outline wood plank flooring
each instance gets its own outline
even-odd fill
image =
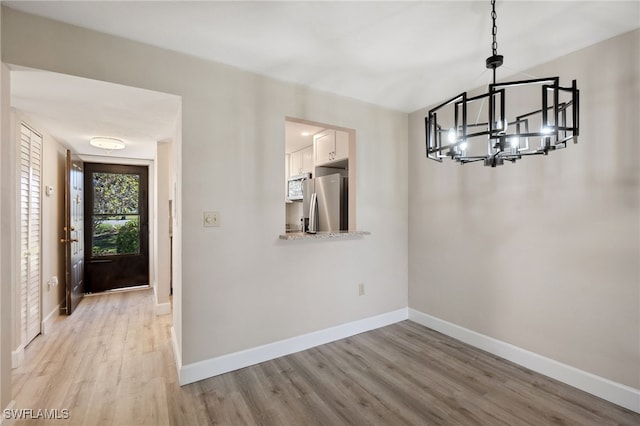
[[[334,425],[640,425],[640,415],[478,350],[411,322],[407,321],[182,387],[178,386],[170,339],[170,316],[155,317],[153,309],[152,291],[144,290],[86,297],[71,317],[59,317],[50,334],[38,337],[26,350],[24,364],[13,371],[13,390],[17,409],[69,409],[70,418],[66,420],[19,420],[18,425]]]

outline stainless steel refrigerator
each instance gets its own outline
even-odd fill
[[[305,180],[303,191],[303,214],[305,226],[305,231],[312,233],[315,232],[330,232],[344,230],[348,230],[348,178],[337,173],[335,174]]]

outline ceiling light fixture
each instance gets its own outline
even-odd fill
[[[496,69],[503,64],[503,56],[497,53],[497,33],[495,0],[491,0],[492,12],[492,56],[486,59],[486,68],[493,70],[493,82],[488,85],[488,93],[470,97],[465,92],[450,99],[430,110],[425,120],[427,153],[428,158],[441,162],[445,156],[462,163],[484,161],[485,166],[495,167],[504,164],[505,160],[513,162],[527,155],[546,155],[551,151],[565,147],[569,139],[577,143],[579,131],[579,92],[575,79],[570,87],[559,87],[559,77],[542,78],[501,83],[496,83]],[[486,103],[486,121],[480,120]]]
[[[117,150],[125,148],[125,143],[121,140],[116,138],[108,137],[94,137],[90,139],[90,145],[99,148],[104,149],[109,151],[113,150]]]

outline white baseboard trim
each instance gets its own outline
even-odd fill
[[[178,343],[177,338],[175,331],[175,329],[172,325],[171,330],[171,339],[172,347],[174,355],[174,358],[176,365],[178,376],[180,376],[180,372],[182,368],[182,364],[180,347]]]
[[[0,425],[5,426],[10,426],[14,424],[15,419],[13,416],[9,416],[9,418],[8,418],[3,414],[9,412],[15,408],[15,400],[11,400],[7,406],[3,411],[2,415],[0,417]]]
[[[15,368],[19,367],[22,363],[24,359],[24,346],[20,345],[17,349],[12,351],[12,369]]]
[[[389,325],[408,319],[408,311],[406,307],[397,310],[371,317],[313,332],[252,348],[186,365],[179,369],[179,379],[180,385],[184,385],[239,369],[308,349],[368,331]]]
[[[156,303],[155,306],[155,312],[156,316],[166,315],[171,314],[171,303],[167,302],[168,303]]]
[[[153,289],[154,293],[155,307],[155,312],[156,316],[166,315],[171,313],[171,304],[170,302],[162,303],[158,303],[158,299],[157,284],[158,283],[154,282]]]
[[[534,371],[552,378],[630,410],[640,413],[640,390],[604,378],[507,343],[413,309],[408,308],[410,320],[485,351],[503,358]]]
[[[51,331],[51,328],[55,320],[60,314],[61,308],[65,301],[63,300],[42,320],[41,325],[41,330],[42,334],[46,334]]]

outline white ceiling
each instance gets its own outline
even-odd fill
[[[155,159],[156,142],[170,140],[174,137],[177,121],[181,106],[181,100],[178,96],[56,73],[19,67],[12,67],[10,80],[11,86],[11,106],[36,119],[38,124],[54,137],[78,154],[89,155],[106,155],[106,151],[89,145],[89,140],[95,136],[104,136],[122,139],[126,145],[124,150],[112,151],[109,155],[143,159]]]
[[[411,112],[470,89],[486,84],[490,77],[484,65],[485,58],[491,54],[491,36],[490,1],[409,1],[354,2],[340,1],[285,2],[155,1],[1,1],[11,8],[234,66],[260,74],[398,110]],[[498,79],[506,78],[526,69],[611,37],[640,27],[640,1],[497,1],[498,52],[505,56],[505,65],[498,70]],[[559,76],[569,81],[572,76]]]
[[[322,131],[326,128],[308,124],[287,120],[285,127],[285,153],[290,153],[304,148],[313,144],[313,135]]]

